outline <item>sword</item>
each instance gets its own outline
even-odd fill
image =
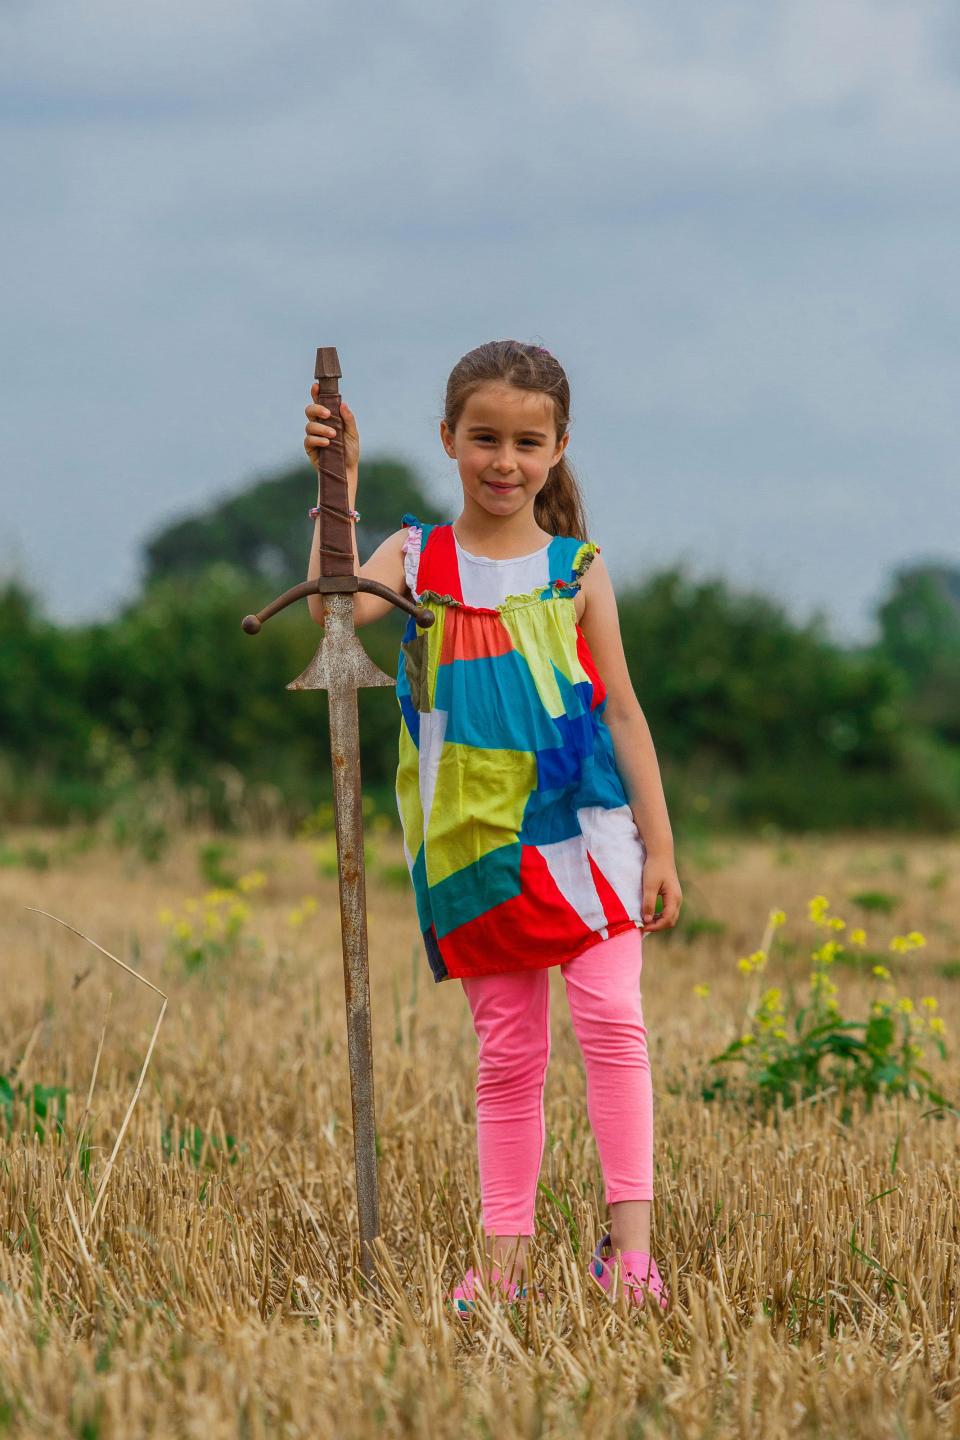
[[[363,687],[395,685],[395,681],[372,661],[355,635],[353,593],[364,590],[380,596],[411,615],[424,629],[434,623],[435,614],[378,582],[355,575],[339,390],[341,370],[335,346],[318,348],[315,371],[321,402],[331,411],[326,421],[337,431],[327,446],[318,448],[318,506],[324,514],[319,577],[294,586],[257,613],[245,616],[241,625],[248,634],[257,634],[263,622],[295,601],[313,594],[323,594],[324,632],[314,658],[301,675],[285,687],[290,690],[327,689],[337,851],[347,1029],[362,1275],[373,1283],[372,1242],[380,1234],[361,783],[357,689]]]

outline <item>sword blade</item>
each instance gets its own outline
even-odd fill
[[[329,691],[330,733],[338,865],[345,996],[362,1273],[368,1281],[373,1279],[371,1242],[380,1234],[371,1010],[369,982],[368,945],[357,692],[353,686],[341,686]]]
[[[312,663],[287,689],[326,689],[328,693],[329,724],[338,869],[348,1046],[362,1274],[374,1286],[372,1241],[380,1234],[371,1010],[370,999],[360,749],[357,690],[362,686],[394,685],[396,681],[373,663],[355,635],[352,593],[331,593],[324,596],[325,632]]]

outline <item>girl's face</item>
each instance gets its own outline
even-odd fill
[[[558,462],[569,440],[567,433],[557,442],[553,400],[541,392],[531,392],[499,382],[489,382],[476,389],[467,402],[454,432],[441,420],[441,440],[449,456],[457,460],[465,495],[494,515],[509,516],[530,505],[547,480],[550,468]]]

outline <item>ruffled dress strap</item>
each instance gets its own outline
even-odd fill
[[[551,543],[548,557],[551,582],[563,588],[578,589],[583,575],[601,549],[599,544],[590,540],[581,540],[577,537],[557,536]]]
[[[408,528],[408,535],[402,547],[405,581],[415,601],[419,604],[420,592],[418,585],[418,576],[422,554],[430,534],[435,527],[433,523],[421,521],[413,512],[405,512],[402,517],[401,524]]]

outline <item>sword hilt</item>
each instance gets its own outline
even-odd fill
[[[323,542],[319,547],[320,574],[289,589],[259,612],[243,617],[242,627],[249,635],[258,633],[263,622],[296,600],[315,594],[366,592],[374,593],[413,616],[420,627],[427,628],[435,622],[434,612],[418,605],[381,583],[354,574],[354,556],[343,443],[343,427],[340,409],[339,381],[342,374],[336,347],[321,347],[317,350],[315,372],[319,394],[329,411],[328,419],[335,432],[328,445],[319,451],[317,460],[319,483],[318,506],[324,513]]]

